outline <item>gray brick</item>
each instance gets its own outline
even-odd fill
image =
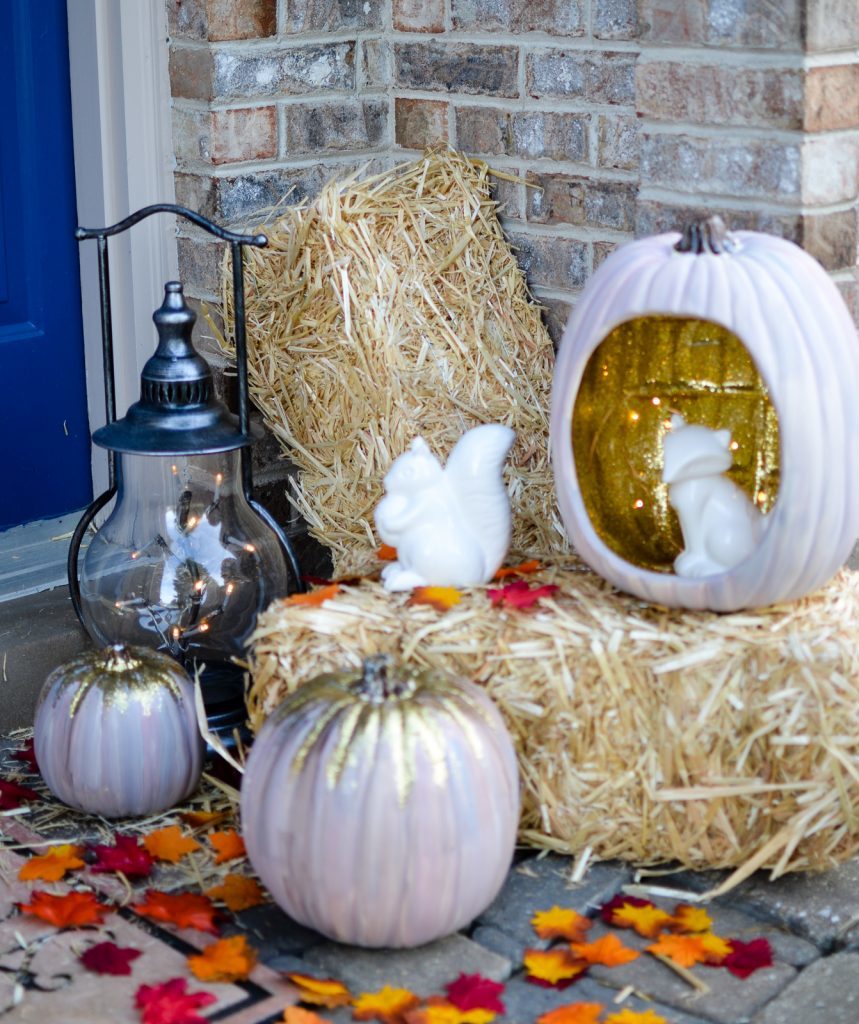
[[[221,49],[214,53],[213,95],[217,98],[303,94],[328,90],[350,90],[355,88],[355,44],[351,41],[338,43],[247,50]]]
[[[288,0],[281,32],[288,34],[308,32],[337,31],[347,29],[372,29],[382,27],[384,5],[383,0]]]
[[[369,950],[329,943],[311,948],[304,957],[308,967],[340,980],[353,991],[376,991],[384,986],[405,987],[423,996],[438,993],[461,973],[478,973],[497,981],[502,981],[510,975],[512,965],[509,960],[481,946],[459,933],[413,950]]]
[[[599,115],[597,164],[604,168],[634,170],[638,168],[640,152],[640,129],[638,119],[634,116],[617,113]]]
[[[358,41],[359,48],[359,65],[361,73],[360,88],[382,88],[390,84],[391,79],[390,56],[390,49],[386,41],[378,38],[367,38]]]
[[[555,289],[575,289],[583,286],[588,275],[588,246],[586,242],[557,236],[537,236],[509,229],[505,232],[515,250],[518,262],[525,274],[530,287],[535,288],[543,287]]]
[[[321,104],[317,102],[313,103],[290,104],[285,110],[286,126],[286,151],[289,156],[321,153],[328,151],[358,150],[376,147],[383,143],[386,137],[388,106],[387,99]]]
[[[556,349],[557,349],[573,308],[570,302],[546,297],[538,296],[538,301],[543,308],[542,316]]]
[[[619,247],[619,243],[612,241],[608,241],[598,240],[593,242],[593,269],[594,271],[604,262],[607,257]]]
[[[520,112],[511,115],[510,148],[511,155],[531,159],[544,158],[585,162],[588,158],[588,126],[590,118],[585,114],[575,114],[544,112]]]
[[[639,35],[638,0],[592,0],[592,30],[595,38],[604,39],[618,39],[629,40],[634,39]]]
[[[737,46],[780,50],[796,50],[800,48],[803,0],[698,0],[639,0],[640,33],[646,41],[659,44],[672,43],[684,45]],[[851,0],[840,0],[845,6]]]
[[[815,51],[859,47],[859,17],[857,13],[856,0],[807,0],[805,13],[806,21],[806,45],[808,50]]]
[[[777,998],[772,1001],[754,1020],[755,1024],[846,1024],[855,1024],[859,1017],[859,953],[842,952],[812,964]]]
[[[801,214],[776,214],[758,210],[738,210],[714,201],[703,200],[698,204],[676,204],[638,199],[635,232],[640,237],[672,231],[681,231],[686,224],[695,219],[702,219],[714,214],[719,214],[731,230],[753,230],[771,233],[798,243],[802,237]]]
[[[540,31],[555,35],[576,36],[582,35],[585,29],[582,14],[582,4],[577,0],[451,0],[454,29],[470,31],[502,31],[514,33]]]
[[[394,47],[395,83],[401,87],[436,91],[494,95],[500,97],[515,97],[518,93],[518,51],[516,47],[465,43],[443,43],[433,41],[417,43],[396,43]]]
[[[572,176],[556,174],[533,175],[533,180],[541,187],[529,192],[528,220],[540,223],[563,223],[632,232],[635,221],[635,203],[638,185],[633,182],[603,181],[582,176]]]
[[[526,71],[526,86],[528,94],[535,97],[574,97],[597,103],[632,105],[635,101],[634,54],[614,52],[567,51],[555,49],[545,49],[528,53]]]

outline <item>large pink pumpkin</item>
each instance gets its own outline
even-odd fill
[[[117,644],[100,651],[85,652],[50,673],[40,694],[35,717],[34,747],[41,774],[49,789],[63,802],[82,811],[107,817],[143,816],[162,812],[183,800],[198,787],[203,765],[204,745],[196,720],[193,683],[185,670],[169,657],[153,650]]]
[[[434,671],[391,665],[383,656],[366,662],[363,670],[318,676],[285,700],[264,725],[251,751],[242,783],[241,817],[249,859],[275,900],[292,918],[340,942],[372,947],[414,947],[461,929],[487,907],[502,886],[512,858],[519,816],[518,776],[514,748],[497,708],[479,687]]]

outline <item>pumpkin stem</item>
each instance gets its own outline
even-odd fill
[[[104,667],[106,671],[113,672],[124,672],[139,665],[139,661],[134,656],[126,643],[116,643],[105,648],[102,653]]]
[[[373,703],[381,703],[393,696],[399,696],[406,688],[401,681],[391,677],[389,673],[393,660],[389,654],[380,654],[364,658],[361,678],[358,685],[361,693],[366,699]]]
[[[727,228],[721,217],[716,214],[705,219],[700,219],[687,224],[680,239],[673,248],[679,252],[720,254],[733,251],[736,247],[736,241]]]

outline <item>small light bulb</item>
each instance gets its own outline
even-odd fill
[[[199,520],[196,516],[190,516],[187,522],[186,529],[190,530],[194,528],[197,524]]]
[[[136,560],[139,556],[140,552],[136,551],[133,551],[130,556],[132,560]]]
[[[198,592],[201,592],[204,588],[204,582],[201,580],[197,580],[194,585],[194,589]]]
[[[254,545],[250,543],[243,544],[244,550],[252,553],[256,551],[256,549]]]
[[[176,464],[172,464],[174,465],[171,465],[171,471],[173,475],[177,475],[178,473],[178,468]]]
[[[629,414],[629,420],[632,422],[637,422],[640,418],[639,413],[633,410]]]
[[[634,503],[634,508],[636,509],[640,509],[644,507],[644,501],[641,499],[637,499]]]
[[[172,635],[174,640],[178,639],[181,633],[180,627],[174,626],[172,630]]]
[[[654,396],[651,401],[653,405],[657,407],[661,405],[661,400],[658,396]]]
[[[763,504],[767,499],[767,493],[762,490],[757,493],[757,499],[758,503]]]
[[[204,632],[208,631],[210,627],[208,623],[201,623],[199,627],[199,632]]]
[[[734,451],[738,450],[740,444],[736,441],[732,441],[730,444],[730,448],[733,452]]]
[[[235,585],[231,582],[226,585],[226,594],[231,595],[235,589]]]
[[[223,474],[221,473],[217,473],[215,477],[215,481],[216,485],[220,486],[222,484],[223,480]]]

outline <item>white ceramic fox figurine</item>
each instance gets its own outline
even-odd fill
[[[678,576],[697,577],[709,576],[727,571],[747,558],[757,546],[765,525],[765,518],[740,487],[723,475],[732,466],[731,437],[729,430],[712,430],[702,425],[688,424],[681,415],[674,415],[663,443],[664,464],[663,481],[669,485],[669,500],[679,517],[685,548],[673,564]]]
[[[382,578],[386,590],[400,591],[428,585],[461,587],[489,582],[504,560],[511,537],[511,513],[508,495],[502,479],[503,464],[516,436],[510,428],[499,424],[487,424],[470,429],[457,442],[444,467],[421,437],[415,439],[408,450],[395,459],[384,480],[386,493],[375,510],[375,521],[381,541],[397,548],[397,560],[383,569]]]

